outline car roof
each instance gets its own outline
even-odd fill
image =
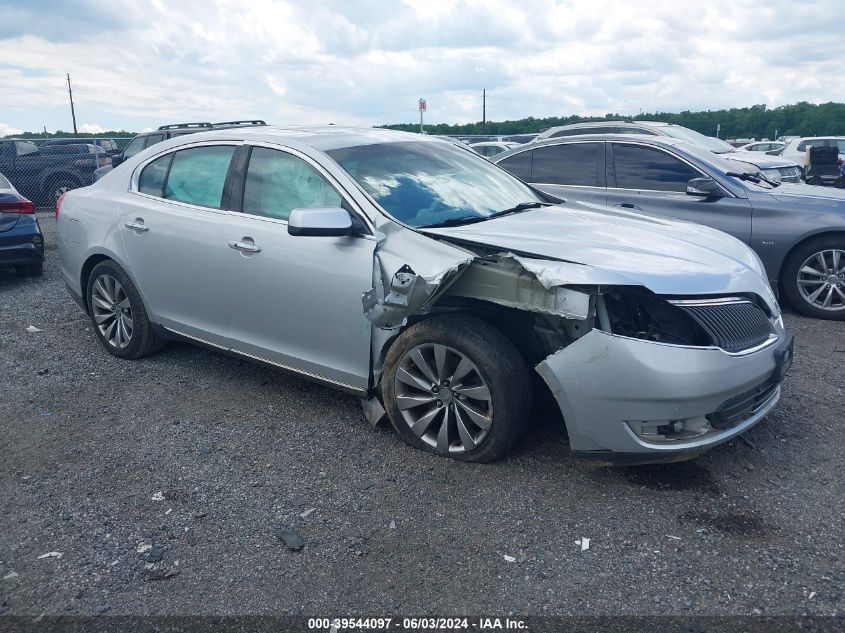
[[[572,129],[582,127],[601,127],[609,125],[625,126],[626,125],[630,126],[634,125],[646,127],[663,127],[677,124],[668,123],[668,122],[633,120],[603,120],[599,121],[580,122],[548,128],[546,132],[553,130],[568,129]]]
[[[299,142],[323,151],[354,146],[381,143],[417,141],[422,142],[449,143],[449,141],[428,135],[377,128],[365,128],[338,126],[257,126],[214,130],[184,135],[170,141],[172,147],[204,140],[229,140],[235,139],[273,143],[288,141]]]
[[[563,144],[580,143],[591,141],[631,141],[646,142],[657,145],[666,145],[681,148],[695,147],[690,142],[672,137],[646,134],[582,134],[584,135],[547,138],[527,144],[522,144],[496,156],[496,159],[517,153],[522,150],[536,149],[543,146]]]

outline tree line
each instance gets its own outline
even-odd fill
[[[805,136],[828,135],[845,135],[845,103],[832,102],[820,104],[801,102],[769,109],[765,105],[717,110],[643,113],[634,117],[617,114],[607,114],[603,117],[585,117],[577,115],[539,118],[531,117],[515,120],[479,122],[454,125],[447,124],[425,125],[424,130],[430,134],[457,135],[509,135],[525,133],[535,133],[551,127],[581,122],[631,119],[669,122],[687,127],[709,136],[715,136],[720,125],[720,138],[774,138],[785,135]],[[380,126],[391,129],[410,131],[420,131],[418,122]]]

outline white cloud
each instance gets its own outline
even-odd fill
[[[86,123],[79,126],[79,132],[86,133],[92,133],[97,134],[102,133],[107,130],[100,125],[93,123]]]
[[[0,122],[0,137],[15,135],[22,133],[22,130],[11,126],[7,124]]]
[[[653,0],[645,12],[638,3],[598,0],[587,3],[546,0],[355,0],[328,0],[306,3],[265,0],[210,0],[199,14],[189,1],[141,0],[117,5],[111,0],[82,0],[71,10],[58,0],[40,0],[35,8],[14,8],[14,27],[0,42],[0,119],[30,129],[68,127],[65,71],[72,72],[77,114],[108,127],[155,127],[163,123],[257,117],[280,123],[329,123],[374,124],[417,120],[417,98],[428,98],[427,122],[467,122],[481,119],[481,90],[487,88],[487,116],[493,120],[531,116],[717,108],[767,103],[770,107],[802,100],[817,102],[841,99],[845,91],[841,62],[845,55],[845,16],[839,0],[815,0],[797,10],[792,0],[722,0],[696,4],[667,0]]]

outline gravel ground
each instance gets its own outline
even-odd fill
[[[610,468],[577,461],[570,456],[559,418],[535,419],[532,431],[510,459],[493,465],[471,465],[433,457],[406,446],[389,428],[371,428],[355,398],[281,373],[187,345],[174,345],[154,357],[129,363],[112,357],[99,346],[87,318],[65,292],[58,267],[54,223],[49,214],[40,214],[49,252],[44,278],[22,280],[0,269],[0,613],[13,615],[64,614],[311,614],[315,615],[436,614],[845,614],[845,454],[845,325],[785,315],[796,336],[796,359],[779,408],[744,437],[691,462],[657,467]],[[289,528],[303,539],[301,551],[291,551],[281,539]],[[589,537],[588,552],[575,542]]]

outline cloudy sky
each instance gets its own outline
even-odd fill
[[[696,109],[845,100],[845,8],[840,0],[695,0],[652,0],[646,3],[616,0],[341,0],[284,2],[268,0],[0,0],[0,136],[22,130],[72,129],[64,73],[71,73],[80,130],[145,129],[164,123],[256,117],[284,124],[322,123],[375,124],[418,121],[417,98],[428,98],[427,122],[467,122],[481,120],[481,91],[487,89],[488,120],[537,116]]]

